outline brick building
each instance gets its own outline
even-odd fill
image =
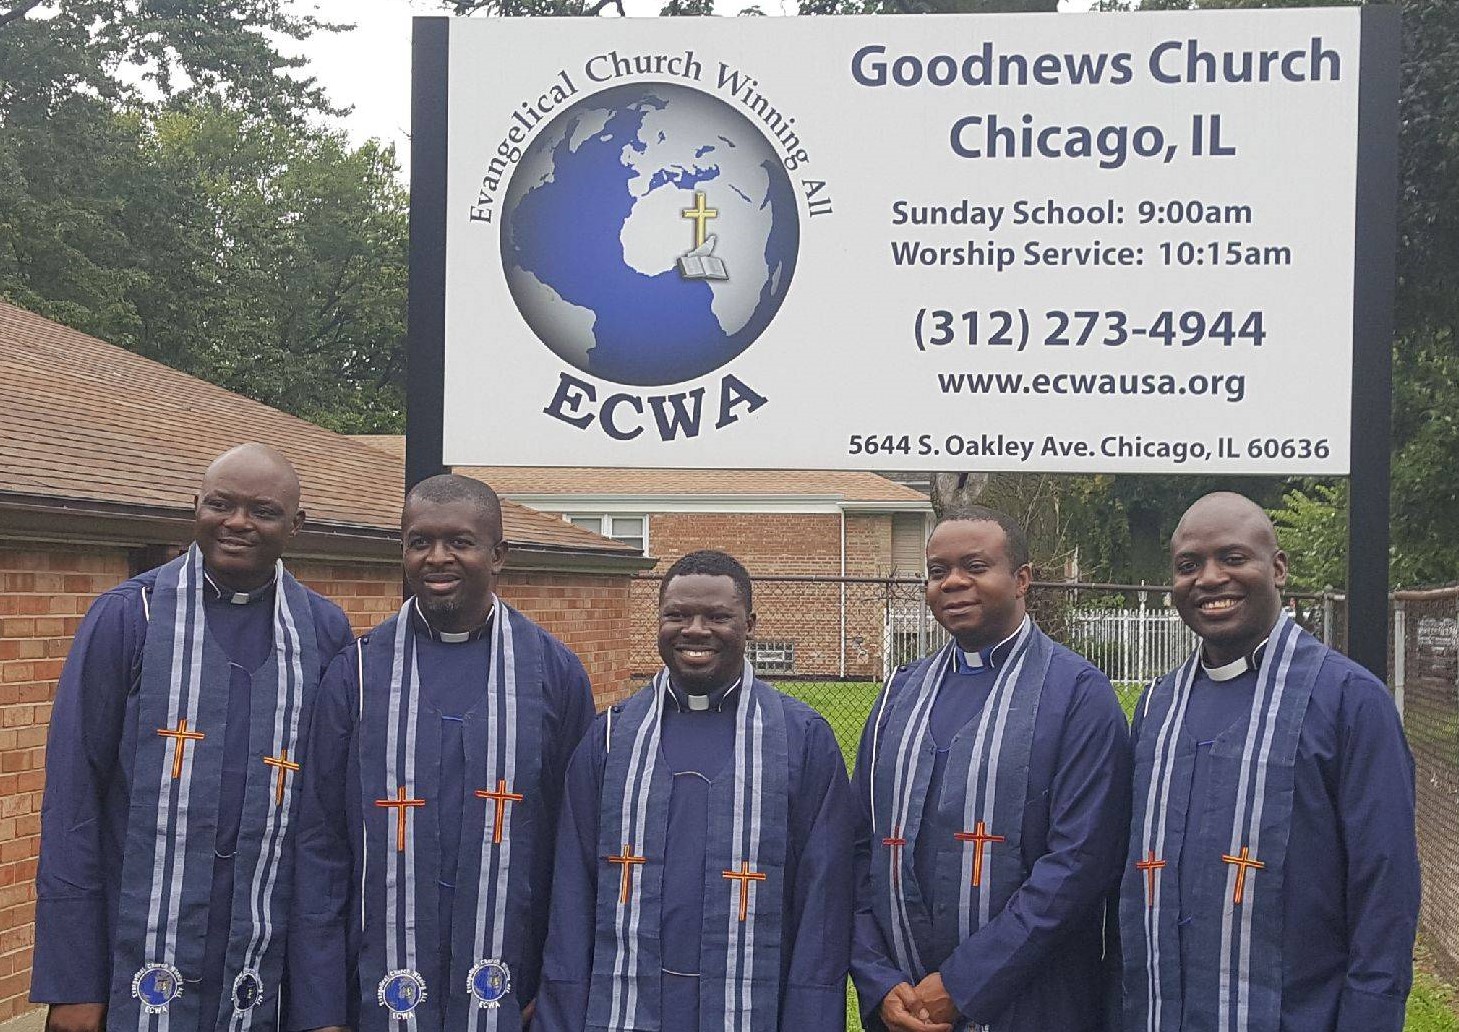
[[[895,606],[848,605],[841,578],[921,577],[932,508],[926,495],[874,473],[851,471],[613,469],[520,467],[463,467],[459,470],[491,483],[503,496],[634,547],[655,559],[654,574],[661,574],[675,559],[697,548],[721,548],[737,556],[764,586],[757,603],[759,622],[751,652],[762,670],[784,676],[882,677],[882,652]],[[635,590],[634,672],[644,675],[658,663],[649,633],[657,585],[641,578]],[[395,456],[403,455],[403,437],[361,437]],[[906,592],[920,615],[919,591]]]
[[[393,612],[400,604],[398,519],[403,488],[403,464],[373,449],[0,302],[0,534],[0,1022],[27,1009],[44,751],[51,701],[71,638],[93,598],[113,585],[176,554],[190,538],[192,501],[199,475],[214,455],[244,440],[265,440],[288,454],[300,471],[308,520],[287,562],[298,578],[342,605],[358,632]],[[504,506],[504,532],[511,546],[501,595],[549,628],[583,658],[600,699],[620,697],[629,687],[630,575],[649,566],[638,550],[508,501]]]

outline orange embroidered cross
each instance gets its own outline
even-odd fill
[[[990,834],[986,831],[985,822],[980,820],[975,823],[974,831],[970,832],[964,831],[954,833],[954,838],[959,842],[974,842],[973,868],[971,884],[978,887],[981,883],[985,847],[994,843],[1001,843],[1007,840],[1004,836]]]
[[[173,762],[171,778],[175,780],[180,778],[187,743],[191,741],[201,741],[206,737],[204,733],[188,730],[188,722],[186,718],[180,718],[176,730],[161,728],[156,730],[157,735],[173,739]]]
[[[1153,907],[1157,876],[1162,868],[1166,866],[1166,861],[1157,857],[1151,848],[1146,859],[1135,862],[1134,866],[1145,874],[1148,882],[1147,907]]]
[[[378,799],[373,802],[377,807],[388,808],[397,808],[397,852],[404,852],[408,809],[425,806],[425,799],[408,798],[406,789],[403,785],[398,788],[397,798],[393,799]]]
[[[747,861],[742,861],[739,871],[727,870],[722,872],[722,877],[728,880],[734,880],[738,882],[739,896],[739,921],[743,922],[747,919],[748,907],[748,895],[751,883],[766,880],[767,876],[764,872],[751,872]]]
[[[1257,870],[1264,868],[1264,862],[1250,858],[1249,847],[1244,845],[1239,856],[1222,855],[1223,862],[1237,867],[1236,878],[1232,903],[1238,906],[1243,900],[1245,881],[1248,869]]]
[[[503,826],[506,806],[510,803],[520,802],[525,798],[522,794],[510,792],[505,779],[499,779],[495,792],[483,789],[479,789],[474,792],[475,797],[495,800],[495,817],[493,829],[493,844],[500,844],[502,840]]]
[[[278,757],[267,756],[263,757],[263,762],[267,765],[277,768],[276,805],[282,805],[285,787],[285,780],[288,773],[301,770],[300,764],[288,760],[288,749],[281,749]]]
[[[907,840],[901,836],[901,827],[895,825],[890,836],[881,840],[882,844],[890,848],[892,852],[892,878],[894,887],[900,888],[901,849],[907,844]]]
[[[621,865],[622,869],[621,890],[621,903],[628,903],[632,889],[632,870],[635,865],[640,865],[646,863],[646,858],[642,856],[636,856],[632,854],[629,844],[624,843],[621,855],[607,857],[608,862]]]

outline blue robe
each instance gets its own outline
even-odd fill
[[[999,914],[959,944],[937,968],[963,1023],[992,1024],[1000,1032],[1092,1032],[1105,1028],[1105,994],[1111,978],[1104,947],[1104,909],[1117,889],[1128,832],[1130,759],[1126,721],[1108,679],[1087,661],[1059,645],[1054,647],[1035,721],[1021,842],[1025,879]],[[1012,641],[982,652],[975,668],[956,651],[957,667],[948,673],[933,705],[929,726],[936,750],[919,833],[911,843],[914,870],[930,909],[958,905],[958,899],[938,899],[934,872],[936,852],[959,831],[938,814],[943,782],[964,781],[967,771],[947,771],[949,751],[956,734],[979,717]],[[897,984],[916,981],[898,968],[888,936],[873,911],[870,775],[872,739],[887,709],[879,702],[862,736],[854,781],[858,812],[854,859],[857,890],[852,970],[866,1029],[883,1030],[878,1007]],[[910,687],[910,668],[901,668],[888,686],[889,700]]]
[[[1415,825],[1414,767],[1390,693],[1372,674],[1330,649],[1319,669],[1298,737],[1290,832],[1281,887],[1282,949],[1280,1028],[1283,1032],[1399,1032],[1404,1025],[1420,891]],[[1244,729],[1258,678],[1252,669],[1231,680],[1215,682],[1202,670],[1197,673],[1183,727],[1185,740],[1195,748],[1195,765],[1189,800],[1172,800],[1189,815],[1204,813],[1198,802],[1210,797],[1211,747],[1236,724]],[[1215,962],[1192,954],[1200,923],[1221,919],[1194,898],[1199,873],[1193,862],[1182,859],[1159,873],[1180,891],[1181,969]],[[1145,730],[1145,697],[1135,712],[1133,734],[1137,741]],[[1259,869],[1247,875],[1260,885],[1263,875]],[[1142,794],[1149,788],[1147,779],[1134,790]]]
[[[109,997],[134,757],[138,734],[137,713],[143,646],[148,625],[143,603],[143,588],[151,594],[158,570],[151,570],[101,595],[89,610],[73,642],[62,673],[51,716],[46,759],[47,780],[42,812],[42,842],[37,877],[36,939],[30,999],[38,1003],[105,1003]],[[184,991],[200,996],[203,1014],[217,1013],[222,995],[235,874],[233,861],[243,807],[246,776],[255,759],[247,749],[253,674],[266,663],[273,647],[273,587],[252,595],[240,605],[210,586],[203,591],[206,627],[230,658],[230,683],[202,687],[228,693],[228,717],[208,927],[201,981]],[[326,664],[352,637],[347,619],[337,606],[311,591],[308,595],[321,664]]]
[[[783,696],[787,729],[788,842],[783,885],[779,1028],[799,1032],[842,1032],[845,1019],[845,982],[850,946],[851,876],[845,861],[851,847],[851,808],[844,762],[829,724],[809,707]],[[733,768],[736,707],[740,691],[711,693],[708,711],[689,711],[687,698],[675,687],[663,710],[662,761],[673,771],[659,928],[644,932],[661,937],[663,965],[661,1010],[665,1032],[680,1032],[699,1028],[699,981],[709,834],[710,782]],[[605,865],[599,850],[600,808],[606,759],[605,718],[601,716],[571,761],[559,829],[552,916],[534,1032],[584,1032],[593,962],[599,877]]]
[[[284,1027],[298,1031],[333,1025],[359,1028],[361,988],[357,967],[360,950],[360,895],[364,850],[357,721],[359,690],[356,653],[352,648],[338,657],[321,684],[309,741],[313,762],[304,773],[296,857],[296,906],[290,925],[289,967],[295,990]],[[578,657],[540,628],[543,655],[540,791],[525,799],[512,814],[514,825],[532,829],[531,901],[527,961],[511,971],[512,991],[524,1006],[535,998],[552,881],[553,845],[563,777],[569,757],[593,718],[591,683]],[[418,632],[415,644],[424,711],[439,714],[439,796],[417,815],[436,824],[442,866],[437,925],[439,944],[421,947],[449,957],[463,802],[468,791],[462,717],[486,695],[486,673],[493,655],[489,634],[474,634],[467,642],[444,642]]]

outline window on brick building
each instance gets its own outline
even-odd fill
[[[642,552],[646,552],[647,544],[647,515],[591,514],[569,513],[564,515],[565,519],[573,525],[628,545]]]
[[[892,552],[893,574],[907,577],[921,577],[925,568],[926,527],[923,513],[894,513],[892,520]]]

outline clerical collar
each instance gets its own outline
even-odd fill
[[[1218,667],[1212,667],[1206,664],[1203,653],[1202,670],[1209,679],[1219,683],[1234,680],[1249,671],[1259,669],[1261,661],[1267,643],[1265,639],[1250,654],[1242,656],[1228,663]]]
[[[956,645],[953,650],[953,668],[956,673],[977,674],[986,671],[995,671],[1001,667],[1012,650],[1013,643],[1028,623],[1030,619],[1026,613],[1017,630],[996,645],[972,652],[968,652]]]
[[[480,640],[490,632],[497,607],[497,598],[493,595],[490,609],[484,622],[474,629],[463,632],[448,632],[437,629],[430,622],[420,607],[418,599],[412,599],[412,624],[417,633],[424,635],[430,640],[450,644],[457,644]]]
[[[277,574],[261,587],[247,592],[235,591],[225,587],[215,580],[208,571],[204,568],[204,579],[218,601],[227,601],[235,605],[247,605],[258,601],[270,595],[276,584]]]
[[[742,682],[743,678],[736,679],[733,683],[713,690],[706,694],[698,694],[688,693],[674,683],[671,676],[668,680],[668,699],[678,712],[705,712],[710,711],[723,712],[727,699],[733,707],[735,695]]]

